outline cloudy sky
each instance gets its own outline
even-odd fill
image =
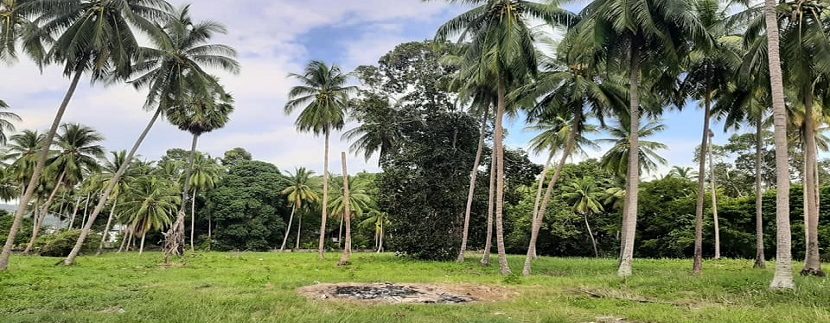
[[[242,70],[239,75],[223,75],[222,80],[236,98],[236,110],[228,127],[203,136],[199,149],[218,157],[226,150],[236,147],[245,147],[258,159],[274,163],[284,171],[302,165],[317,170],[322,170],[322,138],[295,132],[293,124],[294,116],[285,116],[282,108],[292,81],[285,76],[289,73],[301,71],[303,65],[313,59],[336,63],[349,70],[359,65],[375,63],[378,58],[402,42],[430,39],[440,24],[465,9],[462,5],[449,5],[439,1],[394,0],[193,0],[192,13],[196,20],[212,19],[228,25],[229,34],[216,40],[234,46],[239,51]],[[141,109],[145,92],[137,91],[126,85],[103,86],[84,83],[79,88],[64,118],[65,122],[79,122],[96,128],[106,136],[106,148],[114,150],[128,149],[151,115]],[[24,119],[18,129],[47,129],[68,83],[58,68],[50,67],[41,72],[30,62],[24,59],[12,66],[0,66],[0,96]],[[671,149],[662,153],[674,165],[690,165],[694,148],[699,141],[700,113],[694,104],[681,112],[671,112],[666,117],[667,132],[653,139],[668,144]],[[160,123],[150,134],[140,153],[146,159],[158,159],[168,148],[189,148],[190,136],[165,123]],[[513,148],[523,148],[534,134],[524,131],[520,121],[508,121],[510,136],[507,143]],[[356,170],[377,171],[376,161],[354,156],[351,167]],[[348,151],[348,144],[335,137],[331,152]],[[173,0],[175,5],[183,5],[189,1]],[[726,135],[719,135],[719,142],[725,141]],[[574,10],[579,4],[568,6]]]

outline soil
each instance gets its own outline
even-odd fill
[[[504,300],[514,297],[519,294],[506,288],[477,285],[442,285],[420,284],[401,284],[381,283],[369,284],[343,283],[341,284],[319,284],[300,288],[297,292],[311,299],[376,304],[463,304]]]

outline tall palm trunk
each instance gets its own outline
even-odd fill
[[[760,117],[756,121],[756,131],[755,138],[756,142],[755,171],[755,187],[756,199],[755,203],[756,219],[756,254],[754,268],[765,268],[764,242],[763,233],[763,191],[761,174],[762,152],[763,139],[762,136],[762,121]]]
[[[533,219],[531,235],[530,241],[523,269],[523,275],[526,276],[530,275],[532,271],[532,262],[536,253],[536,246],[538,237],[542,222],[551,198],[553,190],[557,183],[561,175],[563,169],[575,144],[577,134],[576,129],[572,129],[565,147],[562,152],[561,158],[549,183],[536,215]]]
[[[817,198],[817,176],[816,172],[817,162],[817,148],[815,134],[816,130],[814,115],[813,98],[809,89],[804,99],[805,109],[805,183],[804,190],[806,193],[807,208],[804,209],[807,216],[806,223],[807,232],[805,266],[801,273],[803,275],[826,276],[821,268],[818,239],[818,230],[819,210]]]
[[[640,78],[640,67],[639,48],[635,40],[631,46],[630,57],[630,137],[627,175],[626,206],[624,220],[625,242],[618,271],[618,276],[625,277],[632,275],[632,267],[638,208],[639,172],[639,120],[640,114],[639,110],[640,100],[639,96]]]
[[[710,171],[711,196],[712,203],[711,207],[713,216],[714,231],[715,249],[714,259],[721,259],[720,250],[720,239],[719,220],[717,206],[717,187],[715,171],[714,166],[714,160],[712,150],[712,139],[709,143],[710,146],[708,150]]]
[[[538,182],[536,194],[534,201],[534,206],[531,219],[531,223],[535,223],[536,220],[539,214],[539,206],[541,203],[542,195],[542,191],[544,187],[544,184],[551,167],[551,163],[554,153],[555,152],[551,151],[544,165],[544,168]],[[536,249],[534,245],[533,252],[533,260],[538,259],[538,254]]]
[[[44,169],[50,148],[50,145],[53,141],[57,130],[61,123],[62,118],[75,91],[82,75],[81,71],[76,71],[73,77],[69,87],[61,104],[57,111],[52,124],[43,142],[49,143],[40,148],[36,165],[25,191],[18,204],[11,227],[7,236],[6,241],[0,254],[0,272],[7,270],[13,246],[18,232],[22,223],[23,217],[27,211],[28,204],[31,200],[37,187]]]
[[[139,255],[141,255],[143,253],[145,241],[146,235],[146,231],[148,230],[142,230],[142,235],[140,245]]]
[[[464,262],[465,258],[465,252],[467,247],[470,219],[473,200],[479,165],[480,165],[485,143],[486,127],[489,107],[484,112],[482,116],[480,128],[480,134],[476,156],[470,175],[470,181],[467,199],[465,212],[461,246],[457,260],[459,262]]]
[[[118,250],[117,253],[121,253],[124,250],[125,246],[130,234],[129,229],[123,229],[122,227],[122,240]]]
[[[709,141],[711,110],[711,102],[708,92],[704,99],[704,120],[702,138],[700,148],[697,194],[695,217],[695,231],[694,250],[693,273],[700,274],[702,270],[702,264],[703,260],[702,255],[704,209],[705,207],[705,186],[706,160],[707,152],[709,149]]]
[[[596,241],[591,229],[588,219],[588,213],[584,213],[586,214],[583,214],[584,220],[588,234],[592,243],[592,245],[594,252],[595,257],[599,257]]]
[[[496,115],[495,140],[494,148],[496,152],[497,162],[496,195],[495,212],[497,247],[499,259],[500,271],[501,275],[509,275],[512,273],[507,260],[504,242],[504,227],[503,222],[504,200],[505,183],[504,160],[504,137],[503,120],[506,108],[506,85],[503,77],[499,77],[498,94],[498,106]]]
[[[280,250],[281,252],[285,250],[285,248],[290,231],[292,225],[295,212],[296,208],[296,204],[295,202],[292,206],[292,210],[290,216],[288,225],[286,229],[283,241],[281,245]]]
[[[302,218],[302,214],[301,213],[298,217],[297,233],[296,237],[295,250],[299,250],[300,249],[301,231]]]
[[[30,240],[25,249],[23,253],[26,255],[30,254],[38,237],[41,228],[45,219],[49,212],[49,209],[57,193],[62,187],[64,178],[67,171],[63,170],[57,180],[55,187],[50,194],[47,200],[40,208],[40,215],[35,222],[35,226],[32,232]]]
[[[768,58],[772,95],[776,158],[776,227],[777,246],[776,257],[776,270],[770,285],[770,289],[791,289],[795,287],[793,280],[791,246],[791,230],[789,218],[790,207],[789,198],[790,181],[787,134],[787,118],[780,58],[780,40],[776,9],[777,1],[773,0],[765,0],[765,8],[764,12],[768,39]]]
[[[339,266],[349,265],[352,253],[351,242],[351,221],[350,198],[349,177],[349,173],[347,167],[347,156],[345,152],[341,153],[343,176],[343,190],[344,188],[343,197],[344,211],[343,218],[345,218],[346,228],[346,237],[342,255],[338,263]]]
[[[190,178],[192,175],[199,135],[194,134],[192,140],[191,148],[188,160],[188,164],[184,176],[184,187],[182,191],[182,198],[180,207],[178,211],[176,220],[168,232],[164,243],[165,264],[169,263],[171,255],[179,256],[184,254],[184,224],[186,220],[185,207],[187,203],[191,184]]]
[[[338,247],[342,249],[343,247],[342,235],[343,231],[343,223],[344,217],[341,213],[339,220],[338,240]]]
[[[195,234],[195,219],[196,221],[195,212],[197,191],[198,190],[194,188],[193,193],[191,200],[191,222],[190,239],[190,243],[191,251],[194,252],[195,250],[194,240]]]
[[[101,240],[99,244],[99,246],[96,252],[96,255],[100,255],[102,251],[105,242],[108,236],[108,235],[114,215],[115,209],[116,209],[118,200],[116,195],[113,200],[113,204],[111,207],[106,226],[105,225],[104,233]]]
[[[211,250],[212,240],[212,218],[209,212],[208,215],[208,239],[207,250],[209,251]]]
[[[135,232],[135,227],[133,224],[129,229],[129,237],[125,251],[128,252],[129,252],[132,247],[133,249],[134,244]]]
[[[84,213],[82,219],[82,227],[85,227],[88,221],[89,211],[89,204],[92,196],[92,192],[88,193],[86,197],[85,204]]]
[[[489,181],[487,215],[485,245],[481,262],[482,266],[490,266],[490,257],[492,246],[493,224],[493,217],[495,198],[496,164],[496,152],[494,148],[491,154],[490,177]]]
[[[329,172],[328,174],[329,151],[329,132],[328,128],[325,132],[324,155],[323,191],[322,210],[320,232],[318,248],[318,254],[320,259],[324,258],[325,239],[328,202]]]
[[[91,227],[99,213],[104,209],[113,190],[130,165],[138,149],[162,112],[162,108],[158,108],[143,131],[140,135],[127,155],[124,164],[121,166],[105,188],[101,198],[90,216],[91,220],[89,225],[83,227],[83,229],[71,252],[64,261],[65,266],[74,264],[75,259],[78,255],[86,238],[91,231]]]
[[[74,224],[75,220],[79,207],[81,199],[81,197],[79,194],[78,196],[75,203],[73,207],[73,212],[71,216],[69,227],[69,230],[72,230],[74,228]]]
[[[379,239],[378,248],[377,252],[380,253],[384,251],[383,244],[384,235],[383,220],[381,220],[380,226]]]

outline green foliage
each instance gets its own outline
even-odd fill
[[[19,245],[28,242],[28,240],[31,236],[33,224],[32,219],[27,217],[22,219],[21,225],[15,240],[14,244]],[[0,210],[0,241],[6,241],[7,237],[7,234],[10,230],[12,223],[14,219],[12,214],[5,210]]]
[[[285,233],[288,210],[284,197],[278,194],[287,187],[287,181],[275,166],[264,162],[243,160],[230,168],[228,173],[213,190],[209,191],[206,196],[206,207],[202,209],[200,218],[211,217],[215,228],[213,235],[214,242],[213,248],[217,250],[268,250],[279,246]],[[199,233],[206,234],[205,230]]]
[[[36,243],[35,248],[41,256],[50,257],[62,257],[67,255],[71,251],[79,237],[81,232],[80,230],[63,230],[56,233],[40,237]],[[97,247],[96,242],[100,241],[101,235],[96,233],[91,235],[85,242],[81,252],[87,252],[93,250]]]

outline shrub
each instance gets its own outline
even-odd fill
[[[62,257],[67,255],[71,251],[79,237],[81,232],[80,230],[63,230],[53,234],[41,236],[36,244],[37,251],[41,256],[52,257]],[[96,246],[96,242],[100,241],[101,235],[99,234],[91,234],[85,241],[82,252],[92,251]]]

